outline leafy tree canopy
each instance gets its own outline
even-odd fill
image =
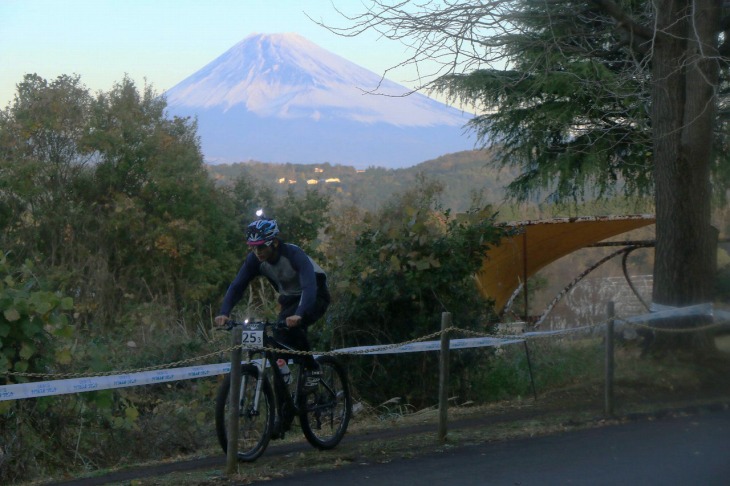
[[[712,195],[725,196],[728,168],[727,84],[730,55],[730,10],[717,0],[610,0],[537,2],[530,0],[463,1],[447,0],[418,2],[405,0],[395,4],[372,0],[362,14],[346,18],[347,26],[328,28],[345,36],[375,29],[385,37],[407,43],[412,54],[403,64],[436,65],[435,71],[424,73],[421,87],[435,89],[476,105],[482,114],[471,122],[485,144],[502,151],[498,163],[519,167],[520,173],[508,189],[518,200],[547,189],[550,200],[581,199],[588,195],[610,195],[617,191],[636,195],[654,194],[657,223],[653,301],[663,305],[682,306],[711,300],[718,232],[711,227]]]

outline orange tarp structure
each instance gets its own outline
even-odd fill
[[[505,225],[514,228],[519,234],[502,239],[499,246],[489,249],[481,269],[476,278],[479,289],[484,296],[495,300],[495,311],[501,312],[515,291],[525,280],[550,263],[577,250],[625,232],[655,223],[655,217],[651,214],[637,216],[564,218],[557,219],[516,222]]]

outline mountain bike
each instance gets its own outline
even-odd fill
[[[347,375],[343,366],[333,356],[322,356],[316,357],[321,373],[315,386],[305,386],[305,370],[296,354],[286,354],[294,349],[274,338],[273,329],[288,329],[284,322],[273,323],[260,321],[252,322],[228,321],[227,330],[241,328],[242,340],[248,355],[241,366],[241,383],[239,401],[238,459],[247,462],[255,461],[264,451],[270,440],[283,438],[297,416],[304,436],[311,445],[319,449],[332,449],[339,443],[346,432],[352,411],[352,404]],[[230,373],[220,385],[217,396],[215,419],[217,436],[223,451],[227,453],[230,400]],[[291,368],[290,383],[287,382],[277,362],[283,358]]]

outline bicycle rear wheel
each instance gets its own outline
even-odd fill
[[[333,357],[323,356],[317,359],[322,372],[322,376],[316,390],[304,392],[300,390],[300,422],[303,433],[310,444],[319,449],[332,449],[339,443],[346,432],[351,415],[352,405],[348,381],[344,368]]]
[[[256,460],[265,450],[269,442],[274,425],[275,413],[272,388],[268,380],[263,380],[258,405],[254,401],[259,375],[259,369],[254,365],[242,365],[241,390],[239,405],[239,423],[237,453],[239,460],[249,462]],[[228,441],[228,427],[230,404],[229,396],[230,388],[230,374],[228,374],[220,386],[217,394],[215,419],[217,436],[223,451],[227,453]]]

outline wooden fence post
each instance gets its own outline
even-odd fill
[[[229,412],[227,432],[227,437],[228,441],[227,448],[226,475],[231,475],[237,473],[238,451],[239,414],[241,382],[241,340],[242,338],[240,329],[234,327],[232,330],[231,345],[232,343],[230,378],[229,401]]]
[[[440,443],[444,443],[447,437],[448,401],[449,362],[449,341],[447,329],[451,327],[451,314],[443,311],[441,323],[441,341],[439,385],[439,418],[438,439]]]
[[[608,417],[612,416],[614,412],[614,392],[613,388],[614,374],[614,323],[615,309],[613,301],[609,301],[607,307],[607,318],[605,340],[605,383],[604,406],[604,414]]]

